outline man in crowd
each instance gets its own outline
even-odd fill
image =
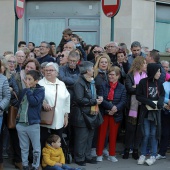
[[[29,52],[33,52],[35,47],[35,44],[33,42],[29,42],[28,45],[28,49],[31,51]]]
[[[22,66],[26,59],[26,55],[25,54],[22,50],[18,50],[20,51],[17,51],[15,55],[17,60],[17,65],[16,72],[20,72],[22,68]]]
[[[18,50],[20,50],[24,47],[26,47],[26,42],[24,41],[20,41],[18,44]]]

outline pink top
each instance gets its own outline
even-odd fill
[[[169,81],[170,78],[170,74],[168,73],[166,73],[166,76],[165,81]]]

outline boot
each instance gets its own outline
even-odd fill
[[[138,149],[134,149],[132,155],[132,156],[135,160],[139,159]]]
[[[0,170],[3,170],[3,163],[0,163]]]
[[[15,162],[15,168],[19,168],[17,169],[22,170],[23,168],[22,163],[20,162]]]
[[[129,157],[129,153],[130,149],[125,148],[124,153],[125,154],[121,157],[124,159],[128,159]]]

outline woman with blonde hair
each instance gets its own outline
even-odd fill
[[[144,57],[140,56],[139,56],[135,58],[129,71],[126,77],[125,84],[125,85],[127,92],[128,98],[127,102],[129,102],[127,105],[127,111],[126,124],[125,143],[125,148],[124,152],[123,159],[128,159],[130,147],[133,147],[133,151],[132,156],[136,161],[139,158],[138,153],[138,148],[141,141],[141,134],[140,127],[138,123],[139,111],[140,104],[136,99],[136,86],[139,84],[140,80],[146,77],[147,77],[146,71],[147,67],[146,60]]]

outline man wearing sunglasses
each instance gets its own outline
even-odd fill
[[[94,64],[95,64],[97,60],[97,57],[101,55],[104,51],[102,47],[98,46],[96,46],[92,51],[92,52],[94,56],[94,58],[90,61]]]

